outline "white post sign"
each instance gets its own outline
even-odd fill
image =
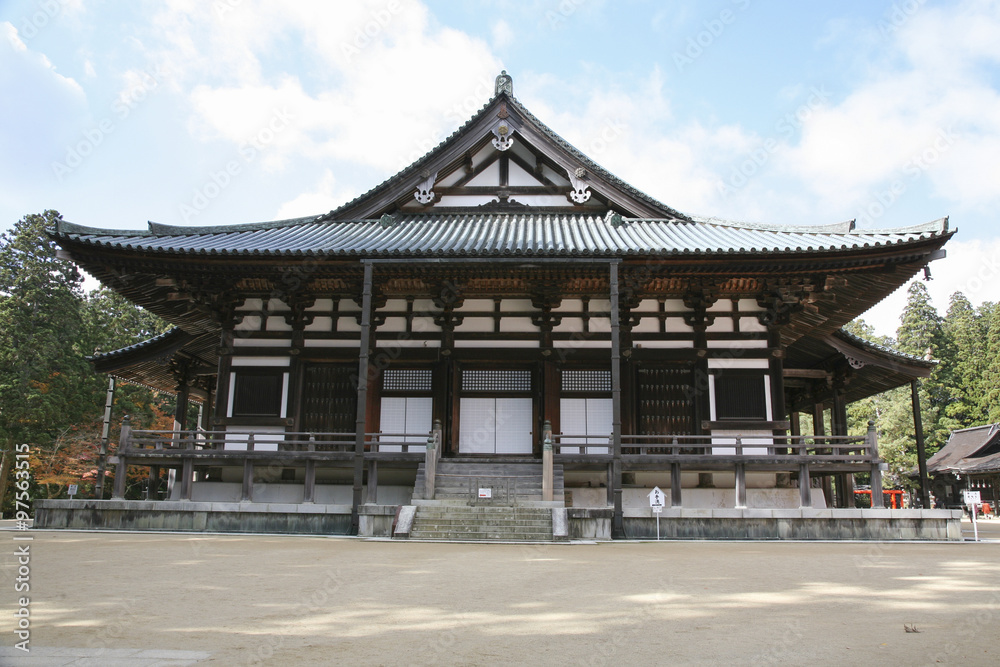
[[[73,499],[73,496],[77,494],[78,490],[78,484],[68,484],[68,495],[70,499]]]
[[[478,493],[478,497],[481,499],[492,499],[492,487],[486,488],[479,488]]]
[[[664,504],[664,495],[662,491],[659,487],[655,487],[648,495],[651,509],[656,515],[657,537],[658,541],[660,538],[659,520]]]
[[[969,506],[974,530],[974,538],[977,543],[978,541],[978,529],[977,520],[978,506],[981,505],[981,492],[977,490],[963,490],[963,497],[965,504]]]

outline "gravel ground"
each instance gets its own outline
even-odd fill
[[[876,663],[1000,665],[1000,539],[1000,520],[979,523],[986,543],[842,543],[686,542],[531,545],[408,543],[339,538],[63,532],[34,532],[30,548],[31,647],[205,652],[209,656],[196,664],[364,665],[621,664],[827,664]],[[14,531],[0,531],[3,591],[0,595],[0,645],[13,645],[16,564]]]

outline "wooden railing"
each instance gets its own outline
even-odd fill
[[[298,452],[355,452],[355,433],[331,433],[297,432],[264,433],[253,431],[211,431],[131,430],[129,437],[121,441],[126,450],[147,450],[179,451],[183,450]],[[365,433],[365,451],[373,453],[409,453],[422,455],[427,444],[428,433],[377,433]]]
[[[619,453],[615,452],[613,439],[586,435],[553,434],[547,421],[542,431],[543,475],[548,474],[554,461],[588,464],[608,464],[608,489],[612,488],[613,467],[622,464],[641,470],[643,466],[669,466],[671,474],[671,506],[681,507],[681,473],[683,469],[690,471],[730,470],[735,473],[736,507],[746,507],[746,472],[748,467],[759,470],[797,472],[800,483],[800,500],[802,507],[811,505],[809,477],[815,470],[824,475],[833,472],[871,472],[872,488],[881,489],[883,464],[879,458],[876,429],[871,421],[865,436],[819,436],[755,434],[740,435],[722,434],[698,435],[621,435]],[[873,496],[874,507],[883,507],[882,494]]]
[[[191,500],[195,461],[203,466],[224,465],[242,465],[244,469],[242,499],[251,501],[255,465],[305,467],[304,502],[312,502],[317,463],[359,461],[362,456],[369,465],[369,478],[377,480],[377,462],[387,460],[409,460],[416,461],[439,456],[441,435],[439,422],[430,433],[365,433],[361,452],[357,447],[356,433],[350,432],[337,433],[240,431],[168,430],[133,430],[126,416],[123,420],[117,455],[118,459],[112,497],[124,498],[127,466],[137,464],[149,467],[151,475],[146,497],[155,498],[158,492],[160,466],[179,468],[180,499]]]

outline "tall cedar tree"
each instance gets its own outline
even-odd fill
[[[91,394],[77,380],[89,371],[86,361],[75,346],[81,330],[80,303],[82,279],[74,264],[56,258],[56,246],[43,232],[61,216],[52,210],[26,216],[0,238],[0,407],[0,447],[4,455],[0,469],[0,500],[4,497],[12,462],[11,452],[16,444],[24,443],[34,448],[45,448],[54,443],[61,429],[58,425],[76,422],[92,407]]]
[[[44,232],[61,217],[55,210],[41,214],[26,216],[0,238],[0,448],[4,454],[0,472],[0,499],[11,500],[3,493],[10,488],[13,445],[25,443],[31,449],[32,495],[62,494],[68,482],[93,482],[106,380],[95,373],[85,359],[99,348],[105,351],[133,344],[165,330],[169,325],[114,293],[103,289],[82,297],[82,277],[72,263],[57,258],[55,245]],[[151,424],[166,412],[172,413],[171,398],[142,388],[124,385],[117,390],[114,414],[131,414],[139,426]]]
[[[949,308],[943,322],[943,332],[949,344],[949,356],[942,359],[942,365],[947,366],[945,376],[949,399],[944,409],[943,424],[950,430],[985,423],[988,414],[982,399],[986,388],[983,383],[988,357],[987,343],[989,320],[976,310],[962,292],[956,292],[951,296]]]

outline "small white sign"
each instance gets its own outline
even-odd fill
[[[76,484],[69,484],[68,487],[68,495],[71,496],[76,495],[78,491],[78,485]]]
[[[652,511],[657,514],[662,513],[663,508],[662,504],[661,506],[654,506],[652,507]]]
[[[662,508],[664,505],[664,495],[659,487],[655,487],[648,495],[650,502],[650,506],[653,508]]]
[[[963,490],[963,497],[965,505],[977,505],[982,504],[981,497],[981,492],[977,490]]]
[[[487,499],[492,498],[492,488],[479,488],[478,497],[482,499],[485,498]]]

